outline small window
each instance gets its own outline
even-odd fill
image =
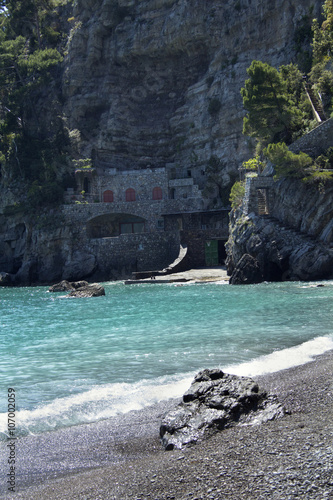
[[[125,223],[120,223],[120,234],[126,234],[143,233],[145,229],[145,225],[144,222],[129,222]]]
[[[103,201],[107,203],[113,202],[114,200],[113,192],[110,190],[105,190],[103,194]]]
[[[153,190],[153,200],[161,200],[162,198],[162,189],[159,187],[155,187]]]
[[[135,191],[133,188],[128,188],[126,191],[126,200],[127,202],[131,202],[136,200],[136,196]]]
[[[83,185],[83,189],[85,192],[86,193],[90,193],[90,181],[86,176],[84,179]]]

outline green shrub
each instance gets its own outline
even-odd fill
[[[333,180],[333,172],[327,171],[320,171],[316,170],[312,172],[311,173],[311,174],[303,178],[303,182],[310,183],[317,183],[321,185],[322,185]]]
[[[232,187],[231,190],[229,199],[231,204],[231,208],[236,208],[240,206],[242,203],[245,193],[245,181],[236,181]]]
[[[57,182],[50,182],[43,184],[39,184],[38,181],[34,181],[30,187],[27,195],[29,206],[34,209],[44,206],[52,205],[60,203],[63,201],[63,190]]]
[[[247,171],[261,172],[264,169],[265,165],[260,159],[259,155],[258,155],[254,157],[249,159],[249,160],[243,162],[242,164],[242,168]]]
[[[273,163],[276,174],[276,178],[287,177],[298,178],[302,178],[308,174],[313,162],[310,156],[302,152],[298,154],[296,154],[290,151],[285,143],[278,143],[276,144],[269,144],[267,148],[264,149],[264,155]]]

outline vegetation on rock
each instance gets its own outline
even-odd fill
[[[238,181],[231,187],[230,198],[231,206],[232,208],[236,208],[242,204],[243,198],[245,194],[245,182],[243,181]]]
[[[67,35],[61,31],[58,10],[65,1],[55,0],[2,0],[0,7],[0,134],[1,141],[0,152],[0,176],[2,184],[7,185],[23,183],[27,196],[26,201],[33,207],[58,202],[62,197],[63,188],[67,177],[69,137],[61,116],[61,87],[59,79]]]
[[[311,116],[312,110],[310,102],[307,96],[305,81],[309,81],[315,94],[322,103],[326,113],[330,113],[333,105],[333,0],[325,0],[323,7],[323,14],[325,19],[320,26],[317,18],[312,21],[312,59],[308,75],[302,73],[296,64],[283,65],[278,69],[260,61],[253,61],[247,71],[250,78],[245,81],[245,87],[241,89],[244,107],[247,112],[243,122],[243,133],[255,138],[257,145],[257,150],[261,155],[261,159],[265,158],[273,162],[276,173],[276,178],[289,177],[301,179],[305,182],[317,183],[321,189],[325,183],[333,179],[333,172],[328,170],[333,169],[332,148],[318,158],[314,159],[304,153],[296,154],[288,150],[288,145],[302,135],[318,124]],[[309,36],[308,19],[303,19],[302,31],[300,27],[295,40],[299,45],[299,52],[303,40]],[[249,170],[256,165],[260,157],[256,156],[243,164],[243,169]],[[239,186],[235,186],[235,192],[239,192]],[[239,202],[233,201],[234,206]]]
[[[244,107],[248,112],[244,119],[243,134],[254,137],[265,144],[272,142],[284,141],[288,143],[292,142],[294,132],[299,131],[302,127],[305,121],[306,115],[299,107],[298,85],[299,85],[298,71],[293,65],[284,68],[284,72],[280,71],[266,63],[259,61],[253,61],[247,71],[250,78],[245,83],[245,87],[241,89],[241,93]]]

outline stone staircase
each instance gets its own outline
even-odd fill
[[[268,213],[267,202],[267,198],[266,193],[264,190],[258,189],[257,195],[258,201],[258,215],[267,215]]]

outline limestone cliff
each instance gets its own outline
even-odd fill
[[[246,69],[254,58],[278,66],[295,60],[295,44],[292,38],[306,15],[316,16],[320,13],[322,2],[310,0],[297,1],[287,0],[264,2],[260,0],[221,1],[215,0],[78,0],[74,12],[75,19],[68,48],[63,86],[65,109],[69,128],[80,132],[79,147],[82,155],[94,158],[97,163],[114,167],[179,166],[192,169],[192,175],[198,177],[213,154],[225,163],[225,180],[226,185],[244,159],[249,157],[248,140],[242,136],[242,118],[244,114],[240,92],[246,77]]]
[[[246,69],[255,58],[277,66],[296,60],[294,34],[301,27],[305,15],[319,16],[322,5],[322,0],[238,0],[107,0],[77,0],[74,4],[74,16],[69,19],[73,26],[69,37],[61,84],[62,113],[78,158],[90,157],[98,168],[107,169],[165,168],[169,172],[179,169],[189,173],[202,193],[206,183],[205,169],[211,157],[216,156],[224,166],[223,182],[226,186],[236,177],[239,164],[250,155],[249,144],[242,134],[243,110],[240,91],[246,77]],[[79,226],[66,213],[66,207],[54,212],[35,215],[15,211],[15,203],[22,201],[15,193],[3,190],[0,208],[0,271],[16,274],[16,283],[50,282],[65,279],[77,280],[103,269],[100,279],[109,279],[116,268],[119,276],[127,273],[146,257],[146,265],[157,265],[139,240],[133,244],[123,239],[128,258],[126,265],[122,262],[109,263],[110,248],[102,252],[103,242],[95,249],[95,242],[87,240],[85,224],[89,217],[90,206],[77,206],[82,213]],[[158,237],[148,232],[146,237],[160,241],[156,247],[161,254],[168,246],[172,249],[162,259],[176,258],[179,232],[166,242],[161,231]],[[11,204],[13,211],[6,209]]]
[[[227,256],[228,271],[231,276],[231,283],[239,284],[247,282],[246,272],[242,269],[242,259],[249,254],[253,259],[253,264],[258,266],[259,272],[256,281],[306,280],[327,279],[333,277],[333,208],[332,204],[333,194],[333,185],[321,190],[316,187],[307,185],[298,180],[285,179],[274,183],[273,201],[269,215],[258,216],[254,211],[245,215],[242,209],[234,210],[231,215],[229,239],[227,245]]]

